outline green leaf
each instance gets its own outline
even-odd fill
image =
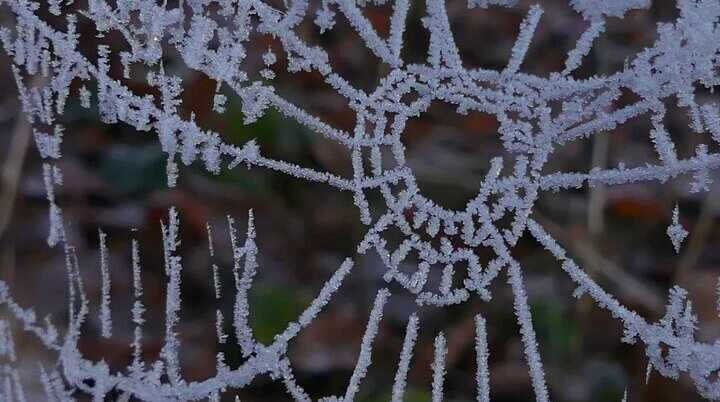
[[[274,336],[284,330],[289,322],[294,321],[302,311],[304,305],[304,301],[299,295],[297,290],[286,286],[278,285],[262,284],[258,283],[252,287],[249,293],[250,311],[250,325],[257,340],[267,345],[273,341]]]
[[[533,319],[533,324],[535,328],[540,347],[551,357],[558,359],[562,359],[567,356],[570,346],[573,333],[575,329],[572,321],[562,305],[557,301],[549,299],[541,299],[531,302],[530,308]]]
[[[99,169],[103,179],[115,189],[125,193],[140,193],[166,186],[167,180],[165,168],[167,155],[157,146],[149,146],[145,145],[140,147],[130,147],[110,152],[101,158]]]

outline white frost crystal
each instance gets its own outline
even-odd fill
[[[668,226],[667,231],[668,236],[669,236],[674,247],[675,251],[679,253],[681,245],[684,240],[688,235],[688,231],[685,230],[679,221],[679,207],[676,205],[673,213],[672,224]]]

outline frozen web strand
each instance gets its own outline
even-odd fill
[[[389,290],[384,288],[379,290],[375,299],[366,328],[362,340],[360,352],[358,359],[343,400],[347,402],[353,401],[355,396],[359,389],[360,383],[366,374],[371,362],[372,345],[377,334],[384,307],[390,294]]]
[[[489,353],[487,335],[486,320],[479,314],[475,316],[476,334],[476,342],[475,346],[476,352],[476,364],[477,368],[476,377],[478,395],[476,400],[479,402],[490,402],[489,365],[488,367]]]
[[[142,287],[141,270],[139,250],[139,243],[137,239],[132,239],[132,245],[131,256],[132,260],[133,282],[133,292],[134,300],[132,310],[132,320],[135,325],[134,332],[134,336],[132,344],[133,354],[133,360],[131,372],[137,376],[141,371],[142,339],[142,326],[145,321],[144,316],[145,308],[142,302],[143,289]]]
[[[101,333],[104,338],[110,338],[111,336],[112,325],[110,305],[111,299],[110,290],[111,292],[111,283],[108,264],[108,251],[106,243],[106,234],[101,230],[99,230],[99,240],[101,264],[101,279],[102,283],[101,294],[100,317],[102,331]]]
[[[47,242],[51,247],[56,245],[64,239],[65,235],[63,222],[62,211],[56,202],[55,193],[55,185],[61,184],[61,177],[58,170],[54,169],[54,166],[48,163],[43,163],[43,171],[44,181],[49,207],[49,213],[50,227]]]
[[[243,247],[239,247],[237,239],[237,234],[233,217],[227,216],[234,262],[233,273],[235,279],[236,297],[233,324],[240,347],[244,356],[249,356],[254,350],[256,342],[254,341],[253,334],[248,321],[249,314],[248,295],[253,279],[256,274],[257,264],[255,258],[257,251],[255,243],[255,233],[253,221],[254,220],[252,210],[250,210],[248,217],[248,224],[246,241]],[[244,259],[242,274],[240,274],[241,262]]]
[[[8,360],[13,363],[17,358],[15,350],[15,346],[12,335],[12,331],[10,325],[8,321],[3,318],[0,322],[0,356],[4,356]]]
[[[216,263],[212,262],[212,270],[213,286],[215,298],[218,301],[221,297],[221,286],[219,268]],[[211,259],[214,259],[215,255],[213,240],[212,230],[211,225],[207,222],[206,227],[207,234],[209,254]]]
[[[397,0],[393,2],[393,9],[390,24],[390,34],[387,40],[381,38],[376,31],[369,20],[364,16],[362,11],[354,0],[324,0],[322,8],[327,9],[331,3],[335,3],[348,20],[352,26],[364,41],[367,46],[374,54],[387,63],[394,66],[401,64],[400,53],[402,46],[402,38],[405,27],[406,18],[409,7],[409,0]],[[322,22],[326,26],[332,23],[330,19]],[[330,14],[322,14],[322,18],[328,18]]]
[[[44,391],[48,401],[53,402],[68,402],[76,400],[72,397],[72,393],[66,389],[62,379],[56,370],[52,370],[49,374],[42,365],[40,365],[40,380]]]
[[[163,239],[163,248],[165,256],[165,267],[168,278],[166,304],[165,342],[160,353],[166,365],[166,371],[172,384],[178,384],[182,382],[178,357],[178,349],[180,344],[176,328],[179,321],[179,315],[181,299],[180,291],[181,275],[182,268],[180,256],[176,255],[177,248],[180,243],[178,239],[178,235],[179,221],[176,209],[172,206],[169,211],[169,220],[167,225],[161,222],[162,235]]]
[[[432,365],[433,378],[432,381],[432,402],[443,402],[443,386],[446,372],[445,367],[445,360],[447,353],[446,339],[443,333],[441,331],[435,338],[434,346],[435,350],[434,355],[434,359]]]
[[[590,26],[581,36],[577,42],[575,48],[569,52],[565,63],[565,67],[561,74],[566,75],[577,69],[581,65],[583,57],[584,57],[590,52],[594,40],[605,30],[605,24],[604,20],[598,20],[592,22]]]
[[[289,359],[285,358],[280,363],[280,370],[282,373],[282,380],[288,391],[295,401],[300,402],[311,402],[312,400],[302,387],[298,385],[291,370]]]
[[[544,10],[538,5],[536,4],[531,6],[530,10],[520,26],[520,32],[511,51],[511,56],[508,64],[502,74],[508,76],[517,73],[524,59],[537,26]]]
[[[656,151],[661,161],[668,166],[672,166],[678,162],[677,153],[675,146],[669,134],[666,129],[663,121],[665,117],[666,112],[664,107],[660,108],[658,105],[659,112],[654,113],[651,118],[653,127],[650,133],[650,137],[653,142]]]
[[[529,307],[527,303],[527,298],[522,280],[522,275],[519,265],[514,261],[510,261],[508,268],[508,281],[512,289],[514,297],[514,305],[515,311],[520,328],[521,337],[525,347],[524,352],[528,363],[531,380],[537,402],[548,402],[549,398],[547,388],[545,381],[545,374],[543,369]]]
[[[716,286],[716,310],[719,317],[720,317],[720,277],[718,277],[718,280]]]
[[[452,69],[459,70],[462,66],[462,62],[459,55],[458,49],[454,41],[447,15],[445,0],[428,0],[427,5],[427,10],[428,16],[423,19],[423,23],[430,32],[430,42],[428,52],[428,62],[438,69],[443,64]]]
[[[415,313],[413,313],[408,321],[407,327],[399,362],[398,369],[396,373],[392,390],[392,395],[391,402],[402,402],[405,390],[407,377],[410,367],[410,362],[413,354],[413,350],[417,337],[419,319]]]
[[[221,282],[219,268],[217,264],[213,260],[212,262],[212,277],[215,300],[219,303],[221,296]],[[215,321],[216,333],[218,339],[218,343],[223,344],[225,343],[227,336],[224,331],[224,316],[219,308],[217,308]],[[213,241],[212,230],[210,224],[206,222],[206,227],[208,242],[208,247],[211,260],[214,259],[215,253]]]

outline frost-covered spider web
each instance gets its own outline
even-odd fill
[[[349,258],[335,272],[306,310],[268,345],[257,341],[249,325],[248,293],[257,269],[252,212],[244,245],[229,220],[234,258],[235,308],[230,318],[217,311],[217,342],[225,343],[224,321],[231,322],[244,360],[238,368],[229,368],[222,353],[217,354],[217,375],[201,381],[185,381],[180,374],[178,326],[182,261],[178,253],[178,215],[173,208],[162,227],[167,285],[165,340],[157,362],[141,360],[144,313],[138,242],[132,243],[134,362],[123,371],[111,371],[107,363],[85,358],[77,344],[90,307],[74,248],[66,236],[63,214],[54,194],[64,179],[58,163],[65,130],[60,122],[69,96],[78,96],[83,108],[97,104],[103,123],[123,123],[157,136],[167,159],[168,186],[174,186],[181,171],[178,161],[188,165],[200,160],[211,173],[240,167],[268,169],[351,193],[366,231],[356,250],[362,254],[374,249],[383,261],[387,286],[377,292],[362,339],[359,356],[344,395],[325,397],[324,401],[353,400],[372,362],[373,345],[393,283],[413,295],[418,305],[448,306],[465,302],[473,293],[489,300],[489,287],[502,271],[507,274],[533,388],[538,402],[550,400],[519,264],[511,250],[521,236],[528,232],[550,252],[577,287],[576,296],[586,294],[623,324],[625,342],[639,342],[649,358],[648,368],[673,379],[688,373],[703,397],[720,400],[720,345],[695,341],[697,321],[684,290],[676,287],[670,293],[665,317],[651,323],[613,298],[587,275],[531,214],[540,192],[591,186],[667,180],[683,175],[692,175],[691,193],[709,190],[711,170],[720,165],[720,156],[701,144],[691,158],[679,158],[665,123],[666,100],[672,97],[690,114],[693,132],[709,134],[720,143],[720,110],[716,104],[697,104],[694,93],[697,84],[710,88],[719,84],[720,2],[678,0],[678,20],[657,25],[657,41],[630,59],[617,73],[580,80],[572,77],[603,32],[608,18],[622,17],[630,10],[649,7],[650,0],[570,0],[570,5],[589,25],[567,56],[563,70],[544,77],[524,73],[520,70],[544,11],[538,4],[528,7],[506,66],[499,71],[464,67],[442,0],[426,0],[422,23],[430,38],[426,61],[413,64],[403,61],[406,21],[412,0],[341,0],[268,2],[260,0],[87,0],[0,0],[13,14],[13,24],[0,30],[5,52],[9,55],[26,118],[33,124],[36,143],[44,162],[44,179],[51,225],[47,243],[64,251],[68,278],[69,324],[63,334],[13,301],[6,283],[0,285],[0,300],[17,322],[58,355],[57,366],[42,369],[41,377],[48,399],[62,401],[87,393],[100,402],[108,395],[123,400],[184,400],[217,399],[225,389],[246,387],[257,376],[266,374],[282,382],[294,400],[312,399],[294,378],[287,346],[331,300],[354,265]],[[421,194],[414,171],[407,165],[403,137],[408,119],[423,115],[435,100],[451,105],[459,115],[478,111],[496,117],[505,155],[493,158],[472,199],[462,209],[450,210]],[[213,110],[224,114],[227,100],[221,89],[233,91],[241,100],[245,123],[253,123],[271,108],[350,151],[353,176],[346,177],[268,158],[254,141],[235,146],[178,111],[183,81],[165,69],[164,56],[169,52],[178,53],[187,67],[217,82]],[[653,127],[648,133],[660,161],[658,165],[550,173],[544,170],[550,154],[567,143],[613,129],[640,115],[650,115]],[[321,32],[332,31],[339,12],[344,15],[369,51],[388,66],[375,89],[360,90],[331,69],[327,50],[304,41],[298,31],[303,20],[311,19]],[[344,99],[355,117],[353,130],[341,130],[285,99],[274,89],[274,66],[282,55],[290,72],[306,71],[316,73]],[[417,314],[408,317],[405,337],[392,389],[392,401],[402,401],[418,334],[423,327]],[[0,350],[7,359],[2,386],[6,400],[24,400],[12,337],[6,321],[0,321]],[[489,401],[488,349],[485,318],[476,316],[477,400]],[[99,44],[91,56],[80,51],[83,38],[76,29],[82,18],[94,22],[99,35],[121,35],[128,45],[123,51]],[[110,283],[105,236],[101,231],[102,298],[100,310],[103,338],[112,336]],[[432,401],[442,401],[447,341],[442,332],[436,335],[432,382]],[[381,36],[362,11],[371,5],[391,5],[389,36]],[[280,46],[263,53],[261,66],[248,64],[249,41],[259,34],[274,38]],[[678,250],[687,234],[679,223],[677,208],[667,233]],[[138,93],[122,79],[141,73],[156,93]],[[511,0],[468,0],[468,7],[520,7]],[[620,108],[612,106],[625,90],[637,95],[638,100]],[[110,73],[113,58],[121,60],[123,78]],[[432,270],[441,272],[440,286],[432,287],[428,277]],[[367,193],[380,192],[384,206],[372,205]],[[219,274],[213,266],[216,297],[220,298]],[[389,232],[403,234],[398,245],[388,240]],[[481,263],[480,250],[494,254],[490,261]],[[412,274],[399,269],[410,261],[415,265]],[[215,253],[209,226],[210,254]]]

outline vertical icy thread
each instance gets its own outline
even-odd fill
[[[475,316],[476,332],[476,342],[475,346],[476,352],[476,365],[477,367],[476,378],[478,394],[477,398],[478,402],[490,402],[489,371],[489,367],[488,363],[489,357],[489,352],[487,336],[486,320],[479,314]]]
[[[139,251],[139,243],[137,239],[133,239],[132,244],[131,257],[132,261],[133,289],[134,302],[132,312],[132,319],[135,324],[142,325],[144,322],[143,314],[145,309],[142,303],[143,289],[141,275],[141,269]]]
[[[74,306],[71,307],[69,326],[67,337],[77,343],[80,336],[80,329],[89,311],[89,301],[83,285],[83,280],[80,274],[78,258],[74,247],[70,246],[66,246],[66,263],[68,275],[68,280],[69,292],[74,305],[74,297],[79,295],[79,307],[77,311],[74,311]]]
[[[539,352],[529,307],[527,303],[527,298],[522,280],[522,276],[519,265],[515,261],[511,261],[508,267],[508,281],[513,291],[515,312],[520,326],[521,337],[525,347],[525,354],[528,365],[533,388],[538,402],[545,402],[549,401],[544,372]]]
[[[14,362],[17,358],[15,350],[15,347],[12,335],[12,331],[8,322],[3,318],[0,322],[0,356],[5,356],[10,362]]]
[[[380,321],[382,317],[384,307],[390,294],[389,289],[383,288],[377,293],[362,340],[360,351],[356,365],[349,382],[344,399],[345,402],[349,402],[353,401],[355,395],[359,389],[360,383],[365,376],[371,363],[372,348],[374,339],[377,334]]]
[[[49,375],[41,364],[39,368],[40,372],[40,381],[48,401],[53,402],[68,402],[73,400],[71,392],[65,389],[65,386],[56,371],[52,371]]]
[[[665,112],[663,109],[662,112],[656,113],[651,117],[653,127],[649,134],[660,159],[665,165],[672,165],[678,162],[675,146],[670,136],[665,127],[663,120],[665,116]]]
[[[209,253],[211,258],[212,267],[212,276],[215,299],[219,301],[221,297],[221,284],[218,264],[212,263],[215,254],[214,249],[212,232],[210,224],[206,222],[206,228],[208,240]],[[224,324],[224,317],[219,307],[216,310],[216,316],[215,320],[216,332],[219,344],[224,344],[226,340],[227,336],[224,332],[223,326]]]
[[[106,242],[106,234],[101,230],[99,230],[99,239],[101,259],[101,278],[102,282],[101,295],[100,318],[102,328],[101,335],[105,338],[110,338],[111,336],[112,325],[110,308],[111,296],[110,297],[111,286],[108,262],[108,252]]]
[[[233,251],[234,265],[233,272],[235,280],[236,292],[236,298],[234,310],[234,318],[233,323],[239,345],[244,356],[249,356],[254,350],[256,344],[249,323],[249,306],[248,293],[255,275],[257,266],[255,258],[257,252],[255,242],[254,219],[252,210],[250,210],[248,217],[248,224],[246,241],[243,247],[238,246],[237,235],[233,217],[227,216],[230,231],[231,241]],[[240,262],[244,257],[244,263],[242,275],[239,274]]]
[[[406,329],[406,334],[404,340],[399,362],[393,385],[391,402],[402,402],[406,384],[407,377],[410,367],[410,362],[413,355],[413,350],[417,337],[418,324],[419,320],[416,314],[414,312],[410,317]]]
[[[717,296],[716,305],[716,309],[719,317],[720,315],[720,277],[718,277],[718,279],[716,287],[716,298]]]
[[[220,299],[221,295],[221,287],[219,271],[219,267],[212,261],[212,270],[213,284],[215,296],[216,299]],[[206,228],[208,240],[208,245],[211,262],[215,255],[213,240],[211,225],[209,223],[206,223]]]
[[[52,247],[64,240],[65,236],[64,227],[62,219],[62,209],[56,204],[54,184],[57,184],[58,179],[55,173],[52,165],[48,163],[43,163],[43,171],[44,181],[49,208],[50,230],[47,239],[47,243]]]
[[[14,391],[15,397],[10,399],[12,401],[23,402],[27,402],[26,394],[22,385],[19,374],[17,369],[9,369],[9,375],[11,379],[12,383],[12,387]]]
[[[167,226],[163,223],[161,223],[166,270],[168,277],[166,303],[165,343],[161,351],[161,355],[166,365],[166,371],[172,384],[177,384],[181,382],[180,369],[178,357],[179,340],[175,328],[179,322],[181,273],[182,267],[180,262],[182,257],[175,255],[179,241],[177,238],[179,222],[175,207],[171,207],[169,211],[169,221]]]
[[[403,35],[405,31],[405,24],[407,15],[409,8],[409,0],[395,0],[393,7],[393,14],[391,19],[390,34],[388,41],[394,64],[398,64],[401,63],[400,55],[401,55],[403,40]]]
[[[445,377],[445,360],[447,353],[446,340],[443,332],[440,332],[435,339],[434,346],[435,350],[434,355],[434,359],[432,365],[433,378],[432,381],[432,402],[442,402],[443,398],[443,385]]]
[[[132,260],[133,282],[133,289],[134,301],[132,311],[132,320],[135,325],[132,345],[133,351],[133,366],[137,367],[140,363],[142,351],[142,326],[145,322],[143,315],[145,309],[141,299],[143,294],[141,275],[141,269],[139,251],[139,243],[137,239],[132,239]]]

